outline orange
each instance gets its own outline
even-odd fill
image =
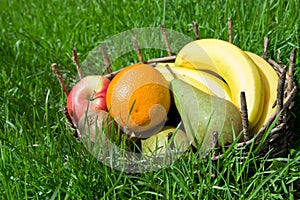
[[[165,122],[170,106],[171,99],[168,84],[169,84],[162,74],[151,66],[144,64],[135,64],[122,69],[112,80],[109,85],[106,96],[106,101],[110,114],[123,128],[127,128],[131,131],[136,132],[143,132],[155,129],[163,123]]]

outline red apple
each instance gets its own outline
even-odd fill
[[[102,155],[108,155],[110,147],[111,147],[115,144],[112,140],[111,142],[112,137],[111,133],[113,133],[114,123],[108,112],[103,110],[88,110],[88,112],[81,116],[78,122],[77,128],[82,142],[91,153],[96,156]]]
[[[108,132],[111,131],[113,126],[111,125],[113,124],[112,119],[108,113],[107,111],[101,110],[89,110],[86,114],[81,116],[78,122],[78,130],[81,138],[88,138],[91,142],[95,143],[98,137],[96,136],[102,137],[102,134],[106,138],[108,137],[108,133],[103,132],[106,131]]]
[[[81,116],[85,115],[86,112],[90,110],[107,110],[106,101],[106,94],[107,90],[110,80],[104,76],[94,75],[90,75],[92,76],[87,76],[82,79],[77,83],[75,85],[71,90],[68,96],[67,101],[67,105],[68,113],[74,123],[77,124]]]

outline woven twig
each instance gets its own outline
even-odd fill
[[[175,61],[176,57],[177,56],[166,56],[168,57],[156,58],[147,60],[145,63],[151,64],[152,63],[157,64],[155,63],[162,62],[171,62]]]
[[[277,62],[270,58],[269,59],[268,57],[267,62],[272,65],[274,69],[277,73],[279,76],[281,74],[283,70],[283,66],[277,63]]]
[[[244,90],[242,93],[241,91],[240,97],[241,103],[240,101],[241,107],[242,121],[243,131],[244,141],[247,141],[251,139],[250,133],[248,129],[249,125],[248,116],[247,105],[246,98]]]
[[[280,77],[278,82],[277,93],[277,108],[276,113],[278,114],[283,109],[284,95],[285,87],[284,89],[286,77],[286,69],[285,67]],[[282,116],[281,114],[277,122],[278,123],[280,124],[282,121]]]
[[[264,37],[263,52],[263,56],[262,56],[266,61],[268,58],[268,54],[267,56],[268,48],[268,44],[269,40],[268,37]]]
[[[281,50],[279,48],[277,51],[277,63],[280,64],[281,62],[280,56],[281,52]]]
[[[99,46],[99,47],[103,60],[105,64],[105,69],[107,73],[108,74],[112,73],[110,62],[109,56],[108,55],[106,51],[102,45]]]
[[[228,40],[231,44],[233,42],[232,35],[232,19],[230,18],[228,18]]]
[[[161,29],[162,33],[166,48],[168,55],[168,56],[172,56],[172,54],[169,43],[168,37],[166,31],[163,24],[162,26],[161,24]]]
[[[65,96],[68,97],[68,91],[63,79],[59,70],[59,68],[58,68],[56,63],[54,63],[51,65],[52,69],[57,77],[60,85],[63,89]]]
[[[200,36],[198,28],[198,24],[196,22],[192,22],[193,28],[195,35],[195,39],[198,40],[200,39]]]
[[[213,139],[212,142],[213,151],[212,156],[212,160],[216,160],[218,156],[219,152],[218,143],[218,137],[219,135],[217,131],[214,131],[212,134]]]
[[[83,76],[80,65],[78,58],[77,52],[76,49],[73,49],[72,54],[72,59],[76,66],[77,72],[80,80],[81,78],[82,80]]]
[[[138,56],[139,62],[141,63],[145,63],[143,57],[139,46],[137,40],[136,36],[133,36],[132,38],[132,42],[136,52]]]
[[[294,85],[294,73],[295,61],[296,47],[293,47],[293,49],[290,55],[289,69],[288,74],[289,76],[287,77],[288,83],[287,91],[288,93],[291,92],[292,89]]]

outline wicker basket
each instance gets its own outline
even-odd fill
[[[243,103],[241,106],[242,110],[241,110],[243,118],[243,127],[244,141],[237,144],[237,150],[243,150],[245,156],[246,158],[250,147],[257,149],[256,154],[262,156],[268,153],[272,157],[282,157],[287,155],[294,138],[294,125],[295,117],[293,113],[295,105],[295,98],[297,90],[293,74],[295,63],[295,54],[296,48],[293,48],[290,55],[290,62],[288,66],[276,63],[275,61],[267,57],[268,38],[265,37],[264,44],[263,58],[270,63],[276,71],[280,78],[278,84],[276,106],[277,104],[277,111],[267,122],[255,136],[249,135],[247,128],[247,112],[244,108]],[[163,26],[161,28],[166,47],[168,54],[168,56],[160,58],[156,58],[149,60],[144,60],[135,37],[132,40],[134,46],[140,62],[149,64],[154,66],[159,62],[170,62],[175,60],[176,56],[173,56],[171,52],[166,32]],[[106,69],[108,73],[106,76],[111,80],[119,71],[112,72],[110,68],[110,62],[104,48],[100,45],[101,54],[106,65]],[[218,134],[214,133],[214,144],[215,148],[213,150],[212,158],[214,161],[223,157],[220,147],[217,147],[217,142]],[[69,117],[65,106],[62,106],[69,126],[75,130],[74,136],[80,139],[78,132]],[[52,67],[58,77],[60,83],[66,94],[68,93],[56,64],[53,64]],[[232,42],[232,23],[230,19],[228,21],[228,37],[229,42]],[[77,67],[80,77],[80,67],[75,49],[73,51],[73,59]],[[199,39],[198,26],[194,21],[193,26],[196,40]],[[271,129],[271,132],[266,130]],[[269,134],[265,135],[267,131]]]

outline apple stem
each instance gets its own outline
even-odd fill
[[[73,57],[72,58],[74,63],[75,63],[77,71],[79,78],[80,79],[84,78],[83,77],[82,73],[78,59],[78,57],[76,49],[74,48],[72,52]]]
[[[57,77],[60,84],[64,91],[65,96],[67,97],[68,95],[68,91],[61,75],[58,68],[56,63],[54,63],[51,65],[52,69]]]
[[[140,63],[145,63],[145,62],[142,55],[139,45],[138,45],[136,36],[133,36],[132,38],[132,42],[136,51],[136,52],[138,56],[138,60],[139,58]]]
[[[95,95],[96,92],[94,92],[92,96],[93,97],[89,99],[89,101],[93,101],[100,98],[104,98],[106,96],[102,95],[96,96]],[[94,98],[94,96],[95,96],[95,97]]]
[[[193,28],[195,35],[196,40],[199,40],[200,38],[199,32],[198,29],[198,24],[196,22],[192,22]]]
[[[243,133],[244,137],[244,141],[249,141],[251,138],[248,128],[249,126],[248,115],[246,99],[245,93],[243,90],[240,95],[241,107],[242,119]]]
[[[161,29],[163,37],[166,47],[168,55],[168,56],[172,56],[172,54],[169,43],[166,31],[164,25],[161,25]]]
[[[100,51],[102,55],[105,65],[106,72],[109,74],[113,73],[112,72],[110,65],[110,61],[109,57],[107,53],[102,45],[99,46],[100,50]]]
[[[232,42],[232,19],[230,18],[228,18],[228,40],[231,44]]]

